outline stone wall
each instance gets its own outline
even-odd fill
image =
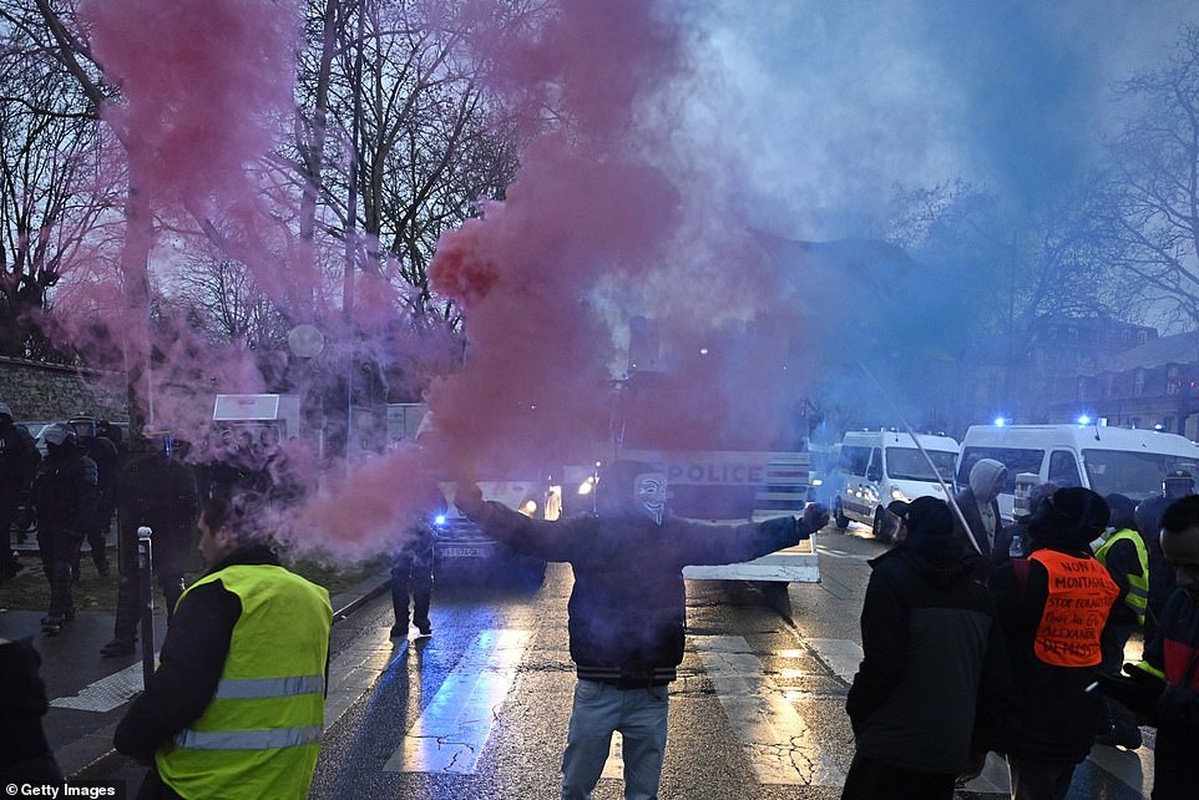
[[[63,420],[82,412],[114,421],[125,421],[127,417],[125,398],[124,375],[0,357],[0,399],[12,409],[16,421],[40,421]]]

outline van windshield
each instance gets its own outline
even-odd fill
[[[887,473],[892,479],[935,482],[939,479],[933,472],[927,458],[916,448],[887,447],[886,452]],[[949,451],[925,450],[936,468],[941,480],[948,482],[952,479],[957,454]]]
[[[1084,465],[1091,488],[1101,495],[1116,493],[1124,495],[1138,502],[1148,497],[1160,494],[1162,479],[1168,472],[1179,469],[1185,469],[1194,473],[1199,467],[1199,460],[1150,452],[1136,452],[1094,449],[1084,449],[1082,453]]]
[[[986,458],[996,460],[1004,464],[1007,469],[1007,481],[1003,492],[1010,493],[1014,492],[1015,479],[1018,474],[1025,472],[1039,474],[1044,456],[1044,449],[1026,449],[1007,447],[972,447],[964,448],[957,473],[957,488],[963,489],[969,486],[969,474],[975,464],[980,460]]]

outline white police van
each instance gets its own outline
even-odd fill
[[[841,442],[840,457],[834,476],[838,491],[833,500],[832,514],[838,527],[846,528],[851,520],[870,525],[877,538],[888,542],[893,531],[892,519],[887,515],[886,506],[896,500],[909,501],[922,496],[945,498],[945,487],[951,486],[954,468],[959,452],[958,442],[950,436],[929,434],[913,434],[892,430],[846,432]]]
[[[1176,469],[1199,470],[1199,446],[1182,436],[1153,430],[1120,428],[1094,424],[1086,425],[1059,424],[1055,425],[972,425],[964,436],[956,472],[956,484],[959,489],[967,486],[971,467],[982,458],[996,459],[1008,468],[1008,483],[999,497],[1000,511],[1005,520],[1011,520],[1016,476],[1021,473],[1034,473],[1040,482],[1051,481],[1062,487],[1083,486],[1103,495],[1114,493],[1125,495],[1136,502],[1160,493],[1162,477]]]

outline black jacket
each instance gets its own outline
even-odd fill
[[[192,551],[193,533],[199,513],[199,496],[192,468],[159,452],[135,454],[121,470],[115,486],[122,574],[130,574],[136,563],[137,529],[144,525],[153,530],[153,554],[156,571],[166,575],[185,572],[187,558]]]
[[[48,709],[45,687],[39,673],[41,659],[28,638],[0,644],[0,686],[4,687],[0,695],[0,780],[7,784],[28,782],[59,783],[62,777],[44,733],[42,719]]]
[[[466,511],[481,529],[517,552],[550,561],[570,562],[575,580],[568,606],[570,650],[579,678],[627,686],[663,685],[675,679],[685,648],[685,585],[681,570],[688,565],[739,563],[797,543],[802,533],[796,518],[782,517],[755,524],[724,526],[705,524],[668,517],[660,527],[644,515],[606,518],[591,515],[552,522],[532,519],[495,502],[485,502],[479,509]]]
[[[10,423],[0,423],[0,485],[19,487],[28,486],[36,472],[36,468],[41,458],[34,442],[27,430]]]
[[[1157,705],[1154,715],[1157,732],[1154,759],[1154,776],[1153,800],[1179,800],[1193,798],[1199,786],[1199,760],[1195,744],[1199,741],[1199,602],[1185,590],[1177,590],[1171,597],[1164,610],[1158,635],[1146,646],[1144,658],[1151,666],[1165,673],[1168,685]]]
[[[94,461],[77,448],[66,447],[41,461],[33,486],[33,498],[38,511],[39,533],[58,534],[69,531],[81,535],[88,531],[100,499],[97,468]]]
[[[864,657],[847,697],[846,706],[861,755],[891,766],[916,771],[956,775],[966,767],[972,740],[980,750],[996,746],[1002,739],[1012,688],[1004,644],[990,593],[971,577],[969,566],[961,561],[955,541],[944,539],[937,547],[909,546],[906,542],[870,562],[872,569],[861,616]]]

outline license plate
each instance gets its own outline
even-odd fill
[[[480,558],[483,554],[479,547],[446,547],[441,549],[441,552],[444,557],[457,558]]]

